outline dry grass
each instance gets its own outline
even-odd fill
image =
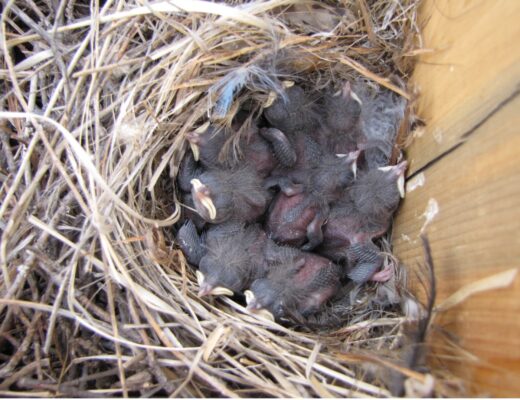
[[[217,3],[173,0],[162,2],[108,0],[104,2],[25,0],[5,2],[1,22],[1,66],[0,257],[2,280],[0,290],[0,394],[11,396],[75,396],[166,395],[182,397],[234,396],[299,397],[389,396],[389,382],[376,366],[396,371],[423,382],[427,376],[398,365],[405,316],[398,305],[391,310],[371,301],[382,292],[402,298],[398,285],[355,289],[351,304],[344,306],[340,328],[324,331],[296,330],[250,316],[241,305],[231,299],[198,299],[195,276],[174,244],[172,227],[181,213],[175,198],[172,178],[186,147],[184,135],[205,123],[209,117],[227,124],[240,105],[248,100],[252,114],[259,113],[277,89],[276,78],[322,88],[346,79],[363,77],[410,99],[405,83],[413,67],[413,57],[420,49],[416,0],[324,2],[317,4],[286,0]]]

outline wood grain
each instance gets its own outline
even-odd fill
[[[424,46],[433,50],[431,54],[423,54],[420,58],[412,79],[421,94],[418,100],[418,114],[427,122],[426,131],[418,131],[414,141],[409,150],[410,173],[417,171],[459,143],[464,135],[472,130],[505,99],[518,89],[520,78],[520,2],[513,0],[481,0],[473,1],[425,0],[420,10],[420,24],[424,26],[423,35]]]
[[[394,249],[399,258],[413,270],[424,258],[419,236],[424,230],[430,239],[438,284],[438,304],[462,287],[472,282],[512,268],[520,268],[520,48],[520,1],[465,1],[425,0],[420,11],[421,21],[424,26],[424,45],[436,51],[421,56],[412,80],[421,91],[417,112],[427,123],[426,129],[417,134],[406,154],[410,163],[409,176],[415,173],[405,200],[396,218],[393,234]],[[434,350],[432,364],[440,365],[462,378],[473,395],[518,396],[520,391],[520,279],[518,274],[512,286],[473,295],[462,303],[436,316],[432,346]],[[426,224],[425,211],[433,204],[438,205],[438,211],[430,223]],[[410,287],[417,293],[422,292],[418,280],[411,278]],[[454,349],[460,345],[474,357],[462,356]],[[454,335],[450,340],[439,332],[449,332]],[[453,347],[453,337],[458,343]]]
[[[459,146],[422,171],[423,185],[409,191],[395,221],[393,233],[394,250],[399,258],[413,270],[423,258],[419,237],[422,229],[428,234],[431,244],[438,285],[437,304],[466,284],[512,268],[520,268],[520,95],[513,96],[508,92],[495,98],[495,110],[491,115],[485,114],[489,107],[479,107],[471,114],[476,117],[459,120],[461,126],[465,123],[469,128],[476,121],[482,122]],[[461,304],[437,316],[436,325],[450,332],[460,339],[460,345],[477,357],[474,361],[455,359],[438,335],[433,343],[437,360],[465,380],[474,395],[513,396],[520,394],[520,272],[511,287],[484,292],[469,298]],[[438,206],[438,213],[426,227],[424,213],[433,198]],[[422,160],[425,141],[410,149],[410,157]],[[438,82],[431,80],[432,91],[424,87],[424,97],[441,96],[437,88]],[[451,127],[445,134],[446,138],[459,136],[464,130]],[[497,83],[510,79],[513,83],[517,76],[509,75],[496,78]],[[413,291],[419,292],[418,282],[412,279],[410,284]],[[436,115],[439,122],[443,116]],[[502,103],[498,107],[498,97]],[[464,83],[451,82],[455,85]]]

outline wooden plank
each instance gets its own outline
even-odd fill
[[[438,285],[437,305],[466,284],[512,268],[520,268],[520,95],[517,95],[484,123],[459,147],[428,167],[421,176],[408,183],[409,190],[394,224],[393,239],[395,253],[407,265],[413,268],[424,259],[418,234],[424,229],[428,234],[431,244]],[[510,396],[520,394],[520,290],[520,276],[517,277],[512,287],[485,292],[469,298],[461,304],[440,315],[436,322],[461,338],[461,345],[480,358],[477,363],[453,362],[448,363],[456,375],[465,377],[476,395],[489,394],[495,396]],[[426,228],[424,214],[428,206],[437,203],[438,211]],[[413,291],[419,291],[418,283],[412,279],[411,286]],[[441,349],[442,342],[435,342],[440,354],[447,351]],[[423,186],[416,185],[422,177]]]
[[[436,326],[458,335],[461,339],[460,345],[478,357],[475,361],[464,357],[458,361],[445,357],[450,352],[443,346],[445,342],[439,333],[433,334],[432,347],[440,357],[436,362],[463,379],[471,394],[481,396],[492,397],[517,397],[520,392],[520,354],[519,325],[518,321],[520,313],[520,281],[517,277],[512,286],[506,289],[495,290],[481,293],[470,298],[466,302],[443,313],[435,321]]]
[[[518,89],[520,78],[520,2],[515,0],[489,0],[469,1],[425,0],[420,10],[420,23],[423,27],[423,47],[434,49],[434,53],[424,54],[420,57],[412,80],[421,93],[418,102],[418,115],[427,122],[426,130],[419,130],[409,151],[410,173],[413,173],[460,142],[462,136],[473,128],[500,103]]]

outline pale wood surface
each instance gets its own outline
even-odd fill
[[[477,0],[471,1],[425,0],[420,11],[420,24],[424,25],[423,38],[424,46],[433,50],[433,53],[422,55],[414,73],[413,81],[422,94],[418,101],[418,113],[427,123],[426,132],[421,136],[415,138],[410,150],[411,174],[461,141],[461,136],[472,129],[501,102],[518,89],[517,85],[520,80],[520,3],[516,0]]]
[[[425,229],[430,239],[438,284],[438,304],[464,285],[508,269],[520,267],[520,95],[486,122],[460,147],[424,171],[424,185],[409,192],[396,220],[393,236],[394,249],[399,258],[407,265],[414,268],[423,260],[423,251],[418,237],[425,222],[424,213],[431,198],[438,203],[438,213]],[[471,369],[465,362],[452,365],[456,374],[466,377],[480,394],[507,395],[520,394],[520,273],[513,287],[507,289],[493,290],[469,298],[464,303],[441,315],[437,323],[461,338],[461,345],[482,359]],[[496,368],[509,367],[508,371],[492,372],[482,368],[485,361]],[[411,284],[415,291],[419,288],[417,282],[412,279]]]
[[[429,124],[421,137],[408,149],[407,156],[412,161],[411,174],[422,167],[423,185],[409,191],[395,221],[393,235],[394,250],[400,259],[413,269],[423,258],[419,235],[425,223],[424,213],[431,198],[437,202],[438,212],[424,230],[430,239],[438,284],[438,303],[466,284],[511,268],[520,268],[520,94],[520,1],[462,1],[426,0],[422,10],[423,19],[427,16],[429,20],[424,33],[425,46],[443,50],[422,58],[413,79],[421,89],[419,112]],[[448,353],[444,342],[437,339],[434,343],[439,359],[465,380],[473,394],[499,396],[520,396],[520,277],[518,276],[510,288],[489,291],[472,296],[463,303],[439,315],[435,323],[459,337],[461,345],[476,356],[474,362],[451,360],[443,356]],[[418,283],[412,279],[411,286],[418,291]]]

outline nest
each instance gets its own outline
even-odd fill
[[[416,23],[417,1],[300,2],[283,0],[218,3],[202,1],[137,2],[133,3],[66,1],[55,2],[24,0],[7,3],[2,13],[1,128],[0,193],[1,268],[0,331],[0,391],[11,396],[67,396],[288,397],[388,396],[402,393],[405,378],[427,386],[429,376],[403,366],[402,352],[408,318],[403,308],[416,309],[404,290],[405,272],[389,254],[387,262],[396,265],[395,279],[383,286],[368,285],[352,290],[338,325],[325,328],[287,327],[246,314],[244,307],[230,298],[206,299],[198,298],[196,278],[174,241],[174,228],[181,210],[173,184],[181,158],[187,149],[185,135],[201,127],[209,119],[228,126],[239,108],[245,106],[256,116],[277,91],[277,82],[292,81],[308,87],[323,88],[348,80],[362,79],[375,88],[384,87],[411,101],[413,97],[405,84],[421,41]],[[397,142],[403,146],[413,119],[407,111]]]

